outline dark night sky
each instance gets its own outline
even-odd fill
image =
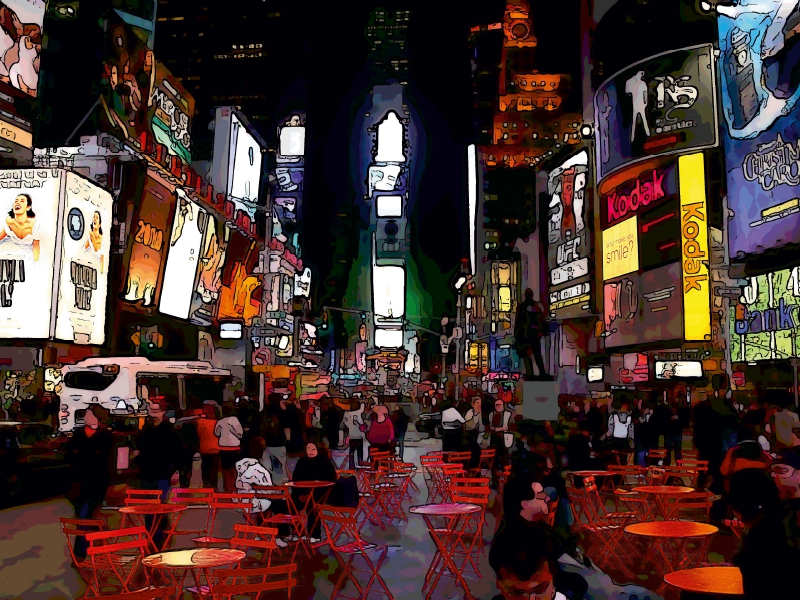
[[[430,2],[347,2],[346,21],[332,9],[317,11],[303,29],[321,33],[309,35],[307,72],[308,79],[309,159],[304,216],[304,258],[319,276],[315,276],[316,284],[322,283],[332,264],[330,227],[338,203],[347,201],[352,189],[349,170],[350,128],[354,112],[364,98],[358,96],[366,84],[368,44],[364,31],[371,10],[378,5],[388,11],[399,9],[412,10],[409,34],[411,91],[428,137],[428,159],[417,194],[417,218],[412,223],[421,251],[436,263],[428,277],[450,275],[467,251],[464,216],[466,204],[465,148],[471,137],[471,87],[468,45],[469,27],[477,23],[501,20],[504,2],[483,2],[479,9],[468,8],[469,4],[446,4]],[[315,298],[322,298],[325,290],[317,288]]]

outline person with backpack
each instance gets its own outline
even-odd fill
[[[611,450],[615,450],[621,453],[629,453],[631,448],[631,442],[634,438],[634,430],[633,419],[629,411],[629,405],[627,400],[623,400],[616,402],[612,405],[612,411],[608,418],[608,430],[604,437],[608,439]]]
[[[525,299],[518,307],[515,324],[515,344],[517,352],[524,362],[526,374],[526,380],[548,380],[552,378],[546,372],[541,350],[541,339],[547,330],[547,325],[544,315],[544,311],[540,303],[533,298],[533,292],[529,287],[525,292]],[[533,372],[533,363],[531,355],[536,363],[538,374],[535,378]]]

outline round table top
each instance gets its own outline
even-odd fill
[[[313,489],[317,488],[330,487],[335,485],[334,482],[314,480],[312,481],[303,481],[297,482],[291,481],[284,484],[285,486],[306,489]]]
[[[426,516],[455,516],[472,514],[481,510],[480,506],[468,503],[442,503],[440,504],[432,504],[413,506],[409,509],[410,513]]]
[[[643,486],[633,487],[631,491],[645,494],[668,495],[677,495],[691,493],[697,491],[691,487],[681,486],[655,485],[657,486]]]
[[[594,476],[594,477],[618,475],[618,473],[612,471],[602,470],[584,470],[580,471],[572,471],[573,475],[584,477]]]
[[[681,590],[698,593],[725,595],[744,595],[742,577],[739,567],[701,567],[672,572],[665,575],[664,580],[669,584]]]
[[[658,538],[683,538],[707,536],[718,532],[718,528],[709,524],[701,523],[690,521],[679,521],[653,521],[633,524],[625,527],[625,532],[635,535]]]
[[[162,552],[145,557],[142,561],[145,567],[172,569],[215,568],[241,562],[247,554],[243,551],[227,548],[196,548],[198,549],[174,550]]]
[[[140,515],[155,515],[172,514],[185,511],[188,509],[188,505],[167,503],[158,504],[152,503],[154,504],[140,504],[121,507],[118,511],[123,514]]]

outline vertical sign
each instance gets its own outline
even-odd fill
[[[680,202],[681,210],[682,278],[684,305],[684,338],[688,341],[706,341],[711,339],[710,295],[708,229],[704,155],[699,153],[679,157],[678,162]]]

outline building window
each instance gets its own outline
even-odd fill
[[[502,285],[499,289],[499,299],[498,308],[500,312],[511,312],[512,308],[512,303],[511,288],[506,285]]]

